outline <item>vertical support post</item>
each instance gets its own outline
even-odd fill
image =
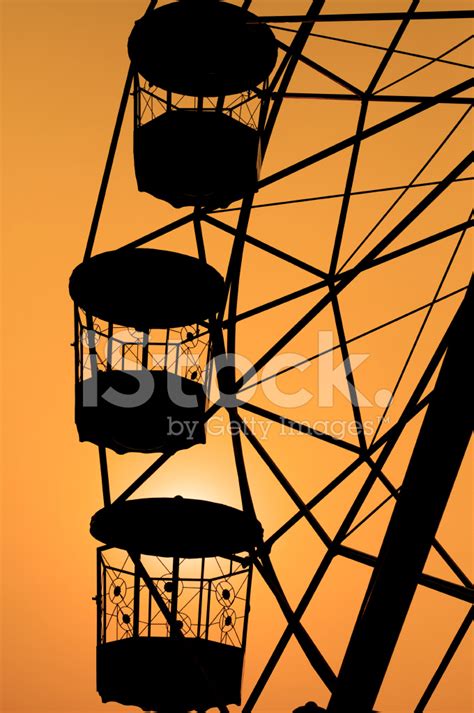
[[[95,601],[96,599],[97,630],[97,647],[102,643],[102,557],[101,548],[97,548],[96,561],[96,594]]]
[[[371,711],[374,705],[432,545],[471,435],[472,423],[469,413],[469,381],[473,378],[470,354],[470,328],[472,313],[473,281],[448,331],[447,351],[423,421],[398,499],[344,659],[328,709],[332,713],[340,713],[350,710]]]
[[[142,365],[143,369],[148,369],[149,345],[149,330],[144,330],[143,333],[142,359]]]
[[[98,374],[98,364],[93,319],[91,315],[87,313],[86,317],[87,337],[87,342],[89,353],[90,375],[91,379],[84,379],[84,373],[82,381],[82,406],[93,408],[97,407],[99,395]]]
[[[260,99],[260,104],[258,122],[257,128],[258,138],[257,165],[257,180],[260,180],[260,176],[263,157],[262,146],[264,129],[268,114],[270,103],[269,84],[267,78],[264,83],[263,90]]]
[[[139,635],[140,629],[139,630],[140,622],[140,575],[137,567],[135,565],[134,578],[134,593],[133,624],[133,637],[138,639]],[[136,556],[140,562],[140,556],[138,553]]]
[[[231,432],[232,442],[241,498],[243,511],[254,520],[257,520],[256,514],[251,494],[243,453],[240,429],[238,433]],[[237,408],[228,408],[229,417],[232,424],[239,424]]]
[[[107,507],[111,504],[110,485],[109,480],[107,458],[106,449],[103,445],[98,447],[99,453],[99,457],[102,487],[104,506]]]
[[[78,379],[81,383],[84,378],[84,354],[83,333],[82,326],[79,319],[79,312],[77,309],[77,316],[78,320],[77,327],[77,336],[79,341],[78,344],[78,360],[79,358],[78,367]]]
[[[101,643],[106,643],[107,627],[107,598],[106,575],[106,570],[105,565],[102,558],[102,550],[103,549],[99,548],[101,561],[102,571],[102,589],[103,595],[102,618],[102,636]]]
[[[179,632],[177,619],[178,609],[178,597],[179,575],[179,557],[175,556],[173,558],[172,581],[171,610],[171,619],[172,623],[170,629],[170,634],[171,638],[175,638]]]
[[[211,580],[209,580],[207,590],[207,599],[206,620],[205,635],[205,639],[208,640],[209,636],[210,613],[211,601],[211,588],[212,584]]]
[[[207,263],[205,247],[202,229],[200,215],[200,211],[197,206],[194,211],[193,218],[193,222],[195,234],[197,249],[199,258],[203,263]]]
[[[95,333],[93,319],[90,313],[86,314],[87,335],[87,339],[89,351],[89,357],[91,368],[91,378],[97,378],[97,352],[95,342]]]
[[[199,588],[198,609],[197,638],[200,638],[201,630],[202,605],[204,584],[205,562],[205,558],[202,558],[201,565],[200,581]]]
[[[235,395],[234,407],[227,407],[230,421],[235,423],[237,411],[237,385],[235,362],[237,352],[235,323],[237,310],[240,274],[248,225],[253,201],[254,193],[246,193],[243,198],[227,273],[225,285],[228,290],[228,315],[230,326],[228,330],[226,359],[228,367],[231,367],[231,376],[228,380],[221,372],[217,374],[220,393]],[[255,520],[256,516],[249,485],[242,449],[240,431],[235,434],[234,430],[231,435],[242,506],[245,513]],[[216,336],[223,336],[216,329]],[[221,319],[225,306],[218,317]],[[223,345],[221,345],[222,353],[224,353]]]
[[[179,370],[181,365],[180,363],[181,359],[181,343],[180,342],[176,343],[175,343],[174,347],[175,355],[175,367],[174,372],[177,376],[179,374]]]
[[[171,329],[167,328],[166,333],[165,353],[164,358],[164,371],[167,371],[168,365],[168,356],[169,342],[170,330]]]
[[[137,73],[135,73],[133,79],[133,97],[134,119],[134,129],[139,128],[141,124],[141,99],[139,77]]]
[[[151,637],[151,631],[152,611],[152,600],[151,593],[152,592],[148,591],[148,637]]]
[[[74,308],[74,340],[73,344],[74,348],[75,370],[75,383],[78,384],[82,379],[82,361],[81,338],[81,331],[80,326],[79,311],[77,306],[75,303]]]
[[[112,370],[113,350],[113,323],[109,322],[108,326],[107,335],[107,342],[106,367],[106,371]]]
[[[89,234],[84,256],[84,260],[88,260],[91,256],[103,206],[116,151],[121,130],[135,73],[131,65],[130,66],[127,75],[117,116],[112,137],[100,186]]]
[[[251,561],[249,561],[248,570],[247,590],[246,599],[244,618],[242,637],[242,649],[245,653],[246,645],[249,619],[250,611],[250,601],[252,580],[253,568]]]
[[[262,136],[269,107],[270,103],[269,92],[269,84],[267,78],[264,83],[262,92],[260,96],[260,105],[258,125],[257,127],[259,138]]]

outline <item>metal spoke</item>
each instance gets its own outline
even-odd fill
[[[380,217],[370,231],[356,247],[345,261],[341,268],[341,272],[344,268],[368,240],[375,231],[390,214],[401,200],[409,189],[415,184],[415,182],[432,162],[455,133],[458,128],[467,117],[472,107],[469,107],[458,120],[425,162],[419,171],[415,175],[409,184],[405,186],[402,192]]]
[[[447,651],[422,697],[414,710],[414,713],[422,713],[425,709],[443,676],[469,629],[474,617],[474,607],[471,607],[451,643]]]
[[[241,394],[247,390],[253,389],[256,386],[276,378],[302,366],[309,362],[317,359],[329,353],[334,352],[341,348],[340,342],[329,348],[309,357],[270,375],[256,381],[252,382],[248,385],[240,389],[238,393]],[[423,305],[407,312],[384,323],[346,340],[347,345],[394,324],[430,307],[433,303],[433,300]],[[443,296],[437,298],[434,304],[437,304],[456,295],[466,291],[467,285]]]
[[[375,441],[380,431],[381,425],[389,409],[394,397],[398,390],[422,335],[434,307],[451,268],[457,253],[465,236],[467,229],[464,229],[455,245],[454,249],[448,263],[436,289],[434,296],[415,338],[398,377],[395,385],[392,391],[392,398],[385,408],[378,426],[373,437],[372,443]],[[473,213],[471,212],[470,218],[472,219]]]
[[[268,253],[300,268],[312,274],[324,279],[328,276],[324,271],[309,264],[284,251],[280,250],[261,240],[254,238],[247,233],[244,240],[249,244],[259,248]],[[234,235],[237,229],[210,215],[205,216],[206,222],[219,228],[228,233]]]
[[[310,37],[315,37],[321,39],[367,48],[380,50],[385,52],[388,48],[384,46],[354,40],[315,33],[311,33]],[[436,58],[426,55],[398,49],[394,49],[394,54],[398,54],[428,60],[433,60],[437,62],[465,68],[469,69],[473,69],[472,65],[462,63],[444,59]],[[274,25],[269,25],[274,29],[281,31],[292,33],[297,31],[291,28],[281,27]]]
[[[442,53],[437,57],[432,59],[425,64],[417,68],[397,79],[391,82],[378,90],[378,92],[382,92],[391,87],[420,72],[427,67],[451,53],[472,39],[472,35],[471,37],[466,38],[449,49]]]
[[[300,53],[298,58],[301,63],[313,69],[318,73],[350,91],[357,97],[360,98],[364,95],[361,90],[343,78],[333,72],[319,63]],[[292,53],[291,47],[280,40],[277,41],[278,46],[288,52]],[[274,93],[270,95],[274,98]],[[284,96],[286,97],[287,93],[285,92]]]
[[[272,412],[254,404],[246,403],[240,403],[238,407],[264,417],[275,422],[299,432],[327,442],[339,446],[344,449],[355,453],[359,453],[359,448],[353,444],[337,438],[317,429],[311,427],[305,424]]]
[[[342,198],[344,193],[332,194],[290,199],[288,200],[253,204],[253,210],[260,208],[264,208],[318,201]],[[417,183],[410,184],[368,189],[364,190],[352,191],[352,196],[369,195],[397,190],[409,189],[425,187],[430,187],[438,184],[440,181],[431,181],[427,182]],[[217,210],[212,212],[214,216],[222,213],[237,212],[240,208],[226,208]],[[465,182],[474,180],[474,177],[457,178],[455,183]]]
[[[299,509],[304,517],[327,548],[331,545],[331,539],[314,515],[295,490],[263,446],[248,427],[247,423],[237,416],[241,431],[273,474],[276,479],[294,503]]]
[[[471,153],[464,159],[426,196],[359,262],[359,270],[364,269],[382,252],[420,215],[450,186],[452,182],[471,165],[474,154]],[[313,307],[269,349],[255,363],[251,371],[243,375],[236,383],[236,388],[240,389],[250,378],[253,373],[260,370],[266,364],[317,316],[331,301],[334,295],[336,295],[354,279],[356,272],[337,283],[333,288],[332,293],[328,293]]]
[[[351,136],[287,167],[259,181],[259,187],[262,188],[275,182],[287,177],[324,159],[334,155],[347,148],[351,147],[359,138],[364,140],[381,132],[387,129],[437,105],[445,99],[468,90],[474,86],[474,80],[467,80],[433,97],[428,98],[414,107],[412,107],[396,115],[378,123],[363,131],[360,137]]]
[[[361,22],[402,21],[405,16],[405,12],[373,12],[371,13],[335,13],[321,14],[318,18],[318,22]],[[474,16],[474,12],[470,10],[444,10],[442,11],[421,11],[415,14],[413,19],[418,21],[425,20],[444,20],[472,19]],[[266,15],[259,17],[258,21],[250,21],[249,24],[256,22],[276,23],[280,22],[287,23],[301,23],[312,22],[303,15]]]

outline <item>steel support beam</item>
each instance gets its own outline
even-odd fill
[[[401,21],[406,17],[406,12],[372,12],[370,13],[355,13],[321,14],[318,18],[318,22],[338,22]],[[474,17],[474,12],[471,10],[444,10],[440,11],[421,11],[414,14],[413,20],[426,20],[469,19]],[[301,15],[265,15],[254,19],[248,20],[248,24],[257,24],[261,22],[272,23],[301,23],[312,22],[307,16]]]
[[[287,92],[283,95],[285,99],[311,99],[324,100],[347,101],[361,101],[361,96],[349,93],[338,93],[296,92]],[[416,103],[424,102],[430,98],[428,95],[391,95],[375,94],[370,97],[370,102],[383,102]],[[472,105],[474,101],[471,97],[451,97],[443,100],[439,103],[446,104],[461,104]],[[274,93],[271,96],[272,100],[276,94]]]
[[[338,676],[338,681],[328,707],[330,713],[346,713],[350,710],[366,713],[373,710],[374,705],[440,523],[470,438],[472,422],[469,416],[469,382],[472,377],[469,344],[470,321],[474,288],[472,283],[449,329],[446,353],[407,471],[375,568]]]

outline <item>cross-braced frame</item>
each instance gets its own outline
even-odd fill
[[[306,127],[307,155],[269,173],[264,170],[258,184],[258,197],[247,193],[238,207],[216,210],[195,209],[129,243],[128,248],[146,245],[186,226],[193,229],[198,257],[206,263],[211,233],[231,242],[226,275],[226,306],[208,329],[227,365],[235,368],[243,328],[254,320],[271,320],[271,336],[245,371],[229,370],[219,381],[221,396],[205,411],[207,423],[224,408],[235,427],[230,433],[243,510],[261,517],[253,492],[248,453],[253,451],[292,503],[294,512],[264,539],[252,562],[280,606],[286,625],[244,702],[243,711],[258,710],[258,702],[270,682],[290,641],[295,638],[326,692],[328,711],[346,711],[349,700],[354,710],[373,710],[417,587],[430,589],[458,601],[464,609],[458,626],[413,705],[417,712],[425,709],[468,632],[472,619],[473,583],[437,532],[466,450],[470,433],[465,382],[470,378],[469,349],[466,339],[469,279],[466,246],[473,222],[471,209],[463,200],[469,185],[472,154],[462,155],[472,107],[470,68],[463,53],[471,38],[467,26],[473,12],[460,9],[422,10],[420,0],[407,1],[398,12],[326,12],[324,0],[314,0],[304,15],[262,16],[278,36],[279,60],[264,92],[262,153],[272,160],[273,141],[286,107],[295,102],[307,107],[333,103],[350,128],[346,135],[313,151],[311,130]],[[345,403],[350,405],[351,435],[339,435],[290,411],[247,397],[257,387],[278,382],[330,356],[338,355],[343,363]],[[336,560],[344,558],[373,571],[339,671],[330,664],[316,632],[304,619]],[[386,399],[380,399],[377,424],[367,429],[365,386],[360,383],[354,348],[370,351],[373,337],[409,324],[415,324]],[[322,485],[315,464],[309,464],[304,495],[255,426],[255,417],[343,453],[348,464]],[[332,246],[323,255],[298,248],[298,229],[285,244],[260,236],[251,221],[291,208],[291,216],[329,204],[338,206],[333,220],[316,239]],[[308,526],[306,547],[323,552],[295,606],[290,601],[284,576],[278,575],[271,553],[304,520]],[[348,314],[359,285],[378,288],[370,299],[381,302],[394,292],[395,274],[400,295],[405,288],[404,278],[424,262],[425,273],[419,275],[420,288],[409,305],[377,322],[367,310],[364,327],[354,331]],[[301,276],[301,286],[262,302],[253,288],[249,253],[263,264],[288,266]],[[334,46],[371,52],[367,75],[357,83],[350,73],[338,72],[325,65],[325,48]],[[432,53],[404,49],[404,39],[419,32],[436,32],[462,21],[467,32],[451,46]],[[129,70],[86,251],[91,254],[134,74]],[[276,359],[310,330],[324,329],[331,323],[336,341],[279,367]],[[338,192],[291,195],[295,185],[314,185],[314,173],[343,156],[345,163],[337,163],[342,188]],[[359,487],[331,533],[318,508],[354,478]],[[384,557],[351,545],[351,537],[383,512],[388,513],[384,536],[376,543]],[[407,164],[404,181],[384,186],[379,168],[393,157],[393,142]],[[408,160],[407,138],[430,125],[434,139],[422,159]],[[156,459],[115,501],[128,499],[174,456],[168,452]],[[412,452],[399,477],[394,479],[386,465],[414,427],[417,435],[407,446]],[[354,238],[354,202],[381,198],[380,204],[370,203],[368,227]],[[435,576],[424,571],[431,550],[440,557],[450,577]],[[279,308],[303,304],[290,327],[279,326]],[[384,28],[385,43],[360,40],[360,27]],[[105,505],[110,502],[107,453],[100,449]],[[439,466],[440,487],[419,475]],[[374,186],[359,186],[359,170],[366,176],[371,163]],[[248,0],[242,6],[260,12],[265,3]],[[303,67],[305,87],[292,88]],[[385,269],[387,286],[372,276]],[[315,122],[312,129],[324,138],[324,133]],[[345,119],[346,106],[357,109]],[[318,88],[322,77],[328,89]],[[247,304],[241,307],[244,290]]]

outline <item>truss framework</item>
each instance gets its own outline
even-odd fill
[[[280,59],[267,91],[272,102],[265,122],[263,148],[266,152],[283,103],[295,100],[359,102],[357,125],[350,136],[260,179],[259,189],[276,184],[347,149],[350,155],[343,193],[297,197],[283,201],[254,203],[254,195],[245,195],[239,208],[213,211],[198,209],[127,244],[126,248],[144,245],[189,224],[193,225],[199,256],[206,261],[204,227],[211,226],[233,240],[226,278],[228,304],[218,320],[227,333],[225,353],[234,355],[239,324],[310,294],[315,298],[311,308],[254,361],[253,368],[234,380],[235,406],[227,407],[230,419],[238,425],[231,438],[244,511],[255,513],[242,442],[247,441],[294,504],[296,513],[265,539],[253,562],[277,601],[288,623],[243,707],[244,713],[253,711],[291,638],[295,637],[314,670],[331,694],[328,711],[344,711],[342,687],[350,691],[352,708],[363,710],[374,704],[398,638],[384,644],[385,662],[378,674],[356,667],[355,643],[350,644],[340,674],[334,672],[317,644],[317,638],[302,625],[303,616],[335,558],[344,557],[374,569],[374,583],[387,562],[347,545],[347,538],[390,502],[403,503],[407,496],[403,487],[395,487],[383,468],[405,431],[417,416],[434,412],[439,383],[433,387],[432,380],[447,358],[455,326],[448,329],[395,422],[381,434],[382,419],[371,440],[365,431],[349,344],[418,313],[424,314],[422,322],[393,389],[392,400],[384,409],[387,415],[425,329],[438,305],[461,297],[468,289],[467,283],[445,292],[444,285],[473,220],[470,212],[449,227],[398,247],[397,242],[414,223],[457,185],[473,179],[467,173],[473,159],[470,153],[437,180],[424,181],[422,174],[445,148],[470,114],[473,100],[465,94],[474,83],[466,79],[436,94],[388,93],[384,91],[433,65],[465,69],[469,66],[448,56],[468,41],[469,37],[436,57],[408,52],[398,46],[412,22],[446,22],[474,17],[474,12],[459,10],[424,12],[418,10],[419,0],[413,0],[405,12],[387,12],[324,14],[324,0],[314,0],[305,15],[269,16],[260,19],[275,24],[274,30],[294,34],[289,44],[279,38]],[[357,443],[334,436],[243,399],[247,389],[299,368],[299,363],[261,378],[262,369],[325,310],[332,312],[339,342],[330,349],[342,355],[354,422],[357,427]],[[340,301],[346,289],[364,273],[386,263],[400,264],[402,258],[454,237],[455,241],[448,263],[430,301],[349,338]],[[463,112],[417,173],[405,185],[354,189],[361,154],[370,138],[442,105],[463,108]],[[329,268],[323,269],[249,234],[251,211],[284,205],[337,199],[341,201]],[[328,484],[308,500],[302,498],[248,423],[252,413],[348,452],[353,461]],[[239,312],[239,287],[244,249],[249,245],[300,270],[303,277],[313,276],[313,284]],[[326,550],[296,608],[291,606],[272,563],[271,548],[304,518]],[[378,49],[381,58],[366,87],[358,87],[304,54],[310,36]],[[350,206],[356,196],[395,191],[396,199],[343,262],[341,256]],[[453,574],[456,582],[423,574],[423,556],[413,567],[411,585],[430,588],[465,603],[473,603],[473,585],[466,573],[436,537],[436,527],[428,541]],[[317,517],[317,506],[363,466],[369,472],[334,536],[330,536]],[[84,257],[91,255],[134,76],[131,69],[127,76]],[[394,22],[393,36],[387,47],[314,32],[317,25],[350,27],[353,22],[380,23]],[[461,623],[415,710],[424,710],[472,623],[472,607]],[[291,92],[293,73],[302,65],[338,85],[339,92]],[[428,189],[367,252],[366,243],[407,194],[416,196],[416,189]],[[427,60],[422,66],[380,88],[382,77],[395,56],[402,54]],[[170,452],[157,458],[114,502],[129,498],[173,456]],[[368,111],[374,102],[409,104],[394,115],[375,124],[368,124]],[[376,630],[364,628],[362,612],[353,635],[376,655]],[[360,512],[376,482],[386,490],[386,496],[364,517]],[[111,503],[106,450],[99,449],[105,504]],[[226,212],[239,211],[236,227],[224,221]],[[394,625],[399,633],[410,604],[409,600]],[[206,421],[223,408],[218,401],[207,410]],[[305,361],[318,361],[326,351],[310,355]],[[384,611],[388,621],[395,621],[394,608]],[[415,528],[408,542],[415,543],[420,534]],[[465,307],[461,307],[452,325],[458,324]],[[452,482],[456,476],[459,463],[453,465]],[[421,503],[426,494],[422,489],[418,495]],[[242,5],[248,9],[252,0],[246,0]],[[463,439],[461,458],[467,444]],[[395,518],[389,527],[397,529]]]

